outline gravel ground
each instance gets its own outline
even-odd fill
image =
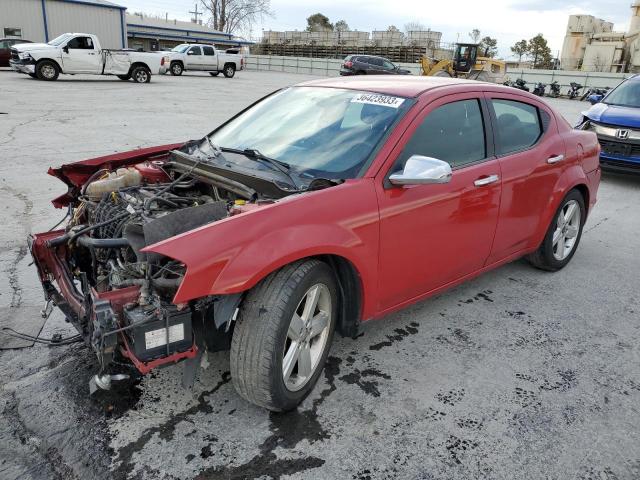
[[[241,400],[232,389],[227,354],[212,354],[192,392],[180,389],[181,368],[168,368],[94,398],[88,396],[88,381],[95,368],[94,356],[81,344],[57,348],[40,347],[0,352],[0,479],[100,478],[179,479],[283,478],[364,479],[418,478],[423,479],[640,479],[640,301],[638,293],[640,214],[640,178],[604,175],[598,203],[585,228],[580,248],[568,268],[552,275],[518,261],[376,323],[356,340],[336,338],[324,376],[313,393],[295,413],[272,415]],[[51,227],[62,215],[48,201],[64,191],[62,184],[46,174],[48,166],[145,146],[176,142],[203,136],[221,121],[273,89],[312,77],[268,72],[242,72],[232,80],[197,74],[153,79],[149,86],[105,78],[64,77],[56,83],[42,83],[8,71],[0,71],[0,269],[0,312],[3,321],[18,315],[36,315],[42,304],[40,287],[25,247],[25,235]],[[586,104],[564,100],[549,100],[573,123]],[[43,335],[74,333],[56,311],[45,324]]]

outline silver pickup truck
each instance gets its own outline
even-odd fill
[[[232,78],[236,71],[244,69],[244,57],[240,54],[236,54],[223,53],[218,50],[212,45],[196,44],[180,44],[174,48],[169,52],[161,52],[164,54],[168,54],[170,63],[169,69],[169,73],[179,76],[185,71],[207,71],[213,76],[217,76],[221,71],[226,78]]]
[[[122,50],[110,50],[101,48],[98,37],[92,34],[76,33],[66,33],[47,43],[31,43],[16,45],[11,49],[10,66],[17,71],[38,79],[50,81],[55,80],[62,74],[76,74],[115,75],[122,80],[132,80],[137,83],[149,83],[152,74],[163,74],[167,72],[169,58],[165,55],[161,56],[154,53],[146,53]]]

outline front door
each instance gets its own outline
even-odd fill
[[[387,165],[377,186],[380,212],[379,312],[383,313],[457,280],[482,268],[489,257],[496,228],[501,192],[501,174],[499,162],[495,159],[485,126],[489,126],[487,109],[481,100],[481,92],[447,96],[429,104],[416,119],[413,128],[408,129],[391,156],[392,163]],[[403,169],[404,162],[412,155],[421,155],[447,161],[454,172],[448,184],[417,185],[405,187],[390,186],[386,180],[389,174]]]
[[[187,51],[186,66],[185,66],[187,70],[205,70],[205,61],[204,57],[202,53],[202,48],[199,46],[193,46]]]
[[[79,36],[70,40],[67,45],[62,54],[63,71],[70,73],[101,73],[101,57],[95,46],[91,37]]]

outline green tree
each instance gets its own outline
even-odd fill
[[[511,48],[510,46],[511,51],[516,55],[518,55],[518,61],[520,62],[522,61],[522,57],[527,55],[529,51],[529,45],[527,41],[528,40],[522,39],[514,44]]]
[[[349,26],[347,22],[344,20],[338,20],[334,25],[334,30],[338,32],[342,32],[347,31],[349,30]]]
[[[479,29],[474,29],[468,34],[471,39],[473,43],[478,43],[480,38],[481,32]]]
[[[497,43],[497,39],[493,38],[489,36],[485,36],[480,40],[479,47],[479,56],[486,56],[490,58],[494,58],[498,52]]]
[[[528,40],[528,56],[533,59],[533,68],[551,68],[552,64],[552,58],[551,51],[546,40],[541,33]]]
[[[307,31],[332,31],[334,27],[330,22],[328,17],[320,13],[317,13],[312,15],[307,18]]]

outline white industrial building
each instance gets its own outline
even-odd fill
[[[96,34],[105,48],[117,49],[127,47],[127,38],[125,20],[125,12],[126,8],[106,0],[0,0],[0,37],[19,38],[36,42],[47,42],[63,33],[72,32],[79,32]]]
[[[636,0],[632,6],[632,12],[630,26],[628,32],[613,32],[613,23],[587,15],[570,15],[561,55],[561,68],[567,70],[575,70],[609,72],[640,72],[640,0]]]

